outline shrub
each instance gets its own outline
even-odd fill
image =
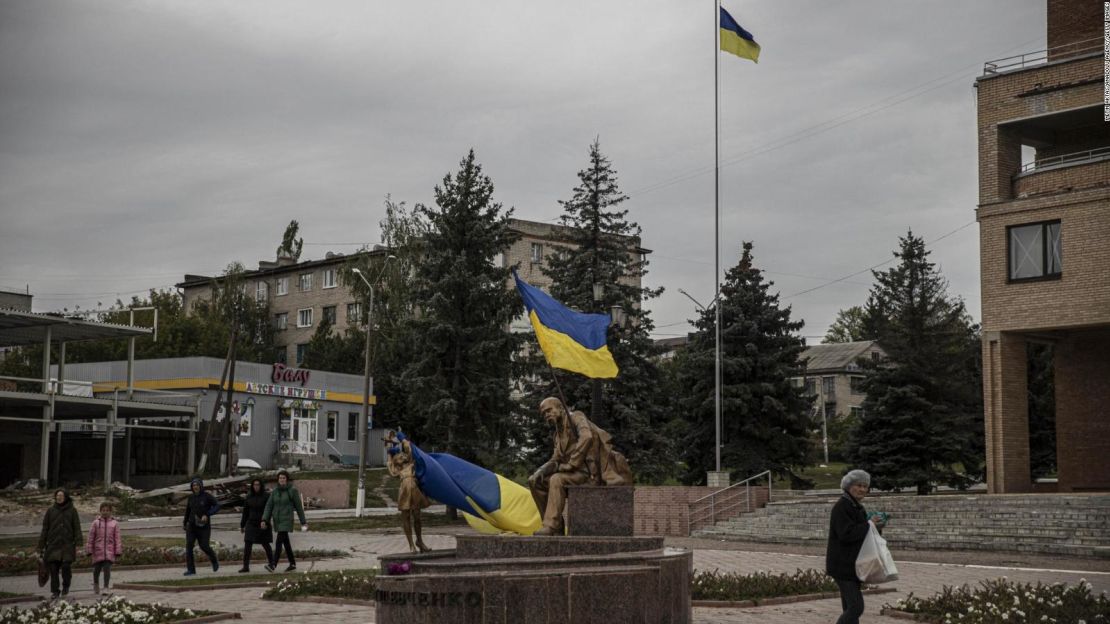
[[[940,623],[981,624],[1009,624],[1023,622],[1110,624],[1110,600],[1104,595],[1092,595],[1091,585],[1084,580],[1074,586],[1058,583],[1047,585],[1038,582],[1037,585],[1012,583],[1004,578],[980,582],[978,588],[945,586],[942,591],[929,598],[920,598],[910,595],[894,604],[883,607],[917,615],[923,619]]]
[[[712,572],[696,572],[691,582],[692,596],[694,600],[710,600],[733,601],[756,600],[764,598],[839,591],[835,581],[824,573],[813,569],[805,570],[798,569],[794,574],[759,572],[748,574]]]
[[[288,600],[300,596],[320,596],[366,600],[373,600],[376,584],[377,570],[356,570],[348,571],[340,570],[325,572],[310,572],[284,578],[276,586],[269,588],[262,594],[263,598],[275,600]]]

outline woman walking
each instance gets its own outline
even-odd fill
[[[86,554],[92,556],[93,566],[94,594],[100,594],[100,578],[102,573],[104,581],[103,587],[106,591],[110,585],[111,567],[118,556],[122,555],[122,545],[118,523],[112,516],[112,504],[104,501],[99,508],[100,515],[92,522],[85,548]]]
[[[280,559],[283,546],[286,550],[289,564],[285,571],[289,572],[296,569],[295,556],[289,538],[289,534],[293,529],[293,513],[297,514],[302,531],[308,530],[300,494],[296,488],[291,485],[288,472],[283,470],[278,473],[278,485],[269,497],[264,509],[261,526],[264,530],[271,525],[277,533],[275,543],[274,557],[266,569],[272,572]]]
[[[878,524],[877,516],[869,522],[862,501],[869,492],[871,477],[866,471],[856,469],[848,472],[841,480],[842,495],[831,511],[826,560],[826,571],[837,583],[840,593],[843,612],[835,624],[858,624],[864,611],[862,584],[856,573],[855,563],[872,523]]]
[[[71,584],[72,576],[71,564],[76,560],[76,549],[82,542],[82,532],[78,515],[66,490],[59,489],[54,492],[54,504],[46,511],[38,544],[38,550],[50,569],[51,599],[67,595]],[[59,574],[61,582],[59,587]]]
[[[210,546],[209,541],[211,533],[211,516],[219,511],[219,504],[213,496],[204,490],[202,478],[196,477],[190,483],[192,493],[186,501],[185,513],[183,527],[186,534],[186,561],[187,569],[184,575],[191,576],[196,574],[194,554],[194,546],[198,545],[208,558],[211,564],[213,572],[218,571],[219,565],[217,556]]]
[[[253,545],[260,544],[264,550],[269,564],[274,561],[273,552],[271,546],[273,535],[270,528],[262,528],[262,518],[270,494],[260,479],[254,478],[251,483],[250,489],[245,499],[240,523],[241,531],[244,535],[244,552],[243,567],[239,570],[240,574],[249,572]]]

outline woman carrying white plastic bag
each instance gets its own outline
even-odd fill
[[[836,624],[859,624],[859,619],[864,610],[862,583],[856,575],[856,562],[864,543],[872,529],[872,524],[879,521],[878,517],[868,520],[866,511],[860,502],[868,495],[871,478],[864,470],[852,470],[843,477],[841,484],[843,495],[832,508],[826,558],[826,571],[836,582],[840,591],[843,612]]]
[[[897,580],[898,572],[884,538],[879,533],[879,529],[870,522],[868,530],[861,547],[855,563],[855,569],[857,577],[861,582],[875,584]]]

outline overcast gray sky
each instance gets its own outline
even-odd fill
[[[332,1],[113,1],[1,0],[0,16],[0,290],[32,289],[36,311],[93,307],[180,281],[184,273],[215,274],[235,259],[251,267],[271,258],[289,219],[300,219],[307,259],[377,241],[384,199],[431,203],[433,186],[473,147],[496,188],[495,198],[527,220],[555,220],[596,135],[618,171],[645,246],[653,250],[648,283],[668,291],[651,305],[659,336],[684,334],[694,309],[678,287],[707,303],[713,292],[713,2],[684,0],[522,2],[518,0]],[[798,295],[886,260],[907,228],[933,242],[933,259],[979,318],[976,135],[973,81],[983,61],[1044,48],[1045,0],[813,1],[725,0],[724,5],[764,48],[759,65],[727,55],[721,56],[722,266],[735,265],[742,240],[754,240],[756,258],[816,343],[839,309],[864,302],[871,280],[869,272]]]

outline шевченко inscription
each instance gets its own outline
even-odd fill
[[[409,592],[379,590],[375,591],[375,601],[380,604],[399,605],[410,605],[420,607],[481,607],[483,602],[482,594],[476,591],[466,592]]]

